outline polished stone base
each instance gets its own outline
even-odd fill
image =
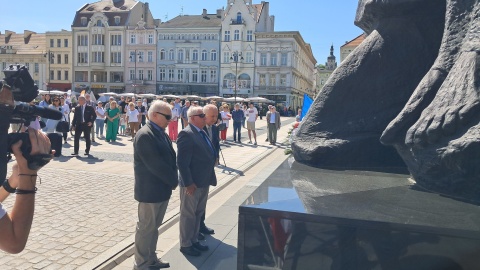
[[[408,175],[357,171],[342,171],[324,170],[306,166],[288,160],[265,181],[239,209],[238,269],[442,269],[480,269],[480,207],[451,198],[418,189]]]

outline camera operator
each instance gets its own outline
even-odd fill
[[[0,189],[0,249],[10,253],[18,253],[22,251],[26,244],[33,220],[37,175],[37,170],[31,170],[28,166],[27,160],[24,157],[20,148],[23,142],[20,140],[11,147],[17,163],[13,165],[12,172],[8,180],[5,181]],[[0,113],[3,115],[0,118],[0,178],[5,179],[7,167],[8,131],[9,122],[13,109],[13,97],[9,87],[4,85],[0,91]],[[28,132],[32,148],[31,155],[44,154],[51,154],[49,139],[45,134],[29,127]],[[1,204],[9,194],[14,192],[17,194],[11,212],[7,213]]]

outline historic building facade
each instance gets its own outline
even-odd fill
[[[319,67],[317,66],[315,74],[315,89],[314,96],[320,92],[323,87],[330,76],[337,67],[336,57],[334,55],[334,50],[333,43],[330,49],[330,54],[328,57],[324,67]]]
[[[291,107],[295,110],[303,104],[303,94],[313,96],[314,92],[314,72],[316,61],[314,57],[309,44],[305,43],[301,35],[298,31],[279,31],[275,32],[256,33],[255,67],[254,96],[260,96],[275,101],[279,107]]]
[[[62,30],[60,31],[48,31],[45,33],[46,37],[46,56],[47,76],[46,83],[47,81],[46,89],[53,90],[59,90],[66,91],[71,89],[72,83],[72,31]]]
[[[46,44],[45,33],[39,34],[25,29],[24,33],[17,33],[10,31],[5,31],[5,33],[0,33],[0,67],[2,71],[10,65],[25,65],[29,70],[29,72],[33,79],[40,89],[46,89],[47,79],[47,71]],[[1,73],[3,77],[3,72],[1,72]]]
[[[219,86],[220,33],[223,11],[218,9],[216,14],[210,14],[204,9],[202,15],[181,15],[161,24],[157,28],[158,41],[157,46],[157,94],[164,94],[191,95],[207,96],[218,95]]]
[[[270,32],[274,31],[274,16],[269,16],[269,3],[262,1],[261,4],[252,4],[252,0],[228,0],[222,21],[220,51],[221,49],[220,62],[221,69],[220,74],[220,95],[226,97],[238,96],[243,97],[253,96],[253,84],[255,73],[255,43],[256,33],[261,32]]]
[[[344,62],[342,61],[357,47],[365,40],[366,36],[366,34],[364,33],[356,37],[350,41],[348,41],[343,45],[340,48],[340,62]]]
[[[132,38],[132,34],[127,37],[127,29],[134,29],[140,25],[146,28],[154,28],[155,23],[147,3],[140,2],[133,0],[114,0],[110,1],[101,1],[85,5],[77,11],[72,25],[73,57],[73,79],[72,90],[78,91],[87,90],[97,94],[103,92],[125,92],[127,84],[132,85],[130,74],[126,76],[125,72],[131,72],[130,63],[126,66],[132,49],[127,50],[125,44],[137,45],[130,40],[126,42],[126,38]],[[132,82],[137,82],[135,75]]]

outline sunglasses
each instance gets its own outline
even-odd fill
[[[53,100],[53,102],[59,102],[59,100]]]
[[[205,115],[203,112],[202,114],[194,115],[190,116],[192,117],[197,116],[201,118],[204,118],[205,116]]]
[[[172,116],[167,114],[159,113],[161,112],[155,112],[157,113],[164,116],[166,120],[171,120]]]

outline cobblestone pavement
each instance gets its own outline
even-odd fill
[[[72,157],[73,140],[69,138],[69,144],[65,144],[62,150],[63,156],[55,159],[38,173],[42,183],[37,185],[35,216],[29,240],[25,249],[22,253],[15,255],[0,252],[0,264],[2,270],[16,269],[74,269],[92,265],[92,261],[105,257],[107,252],[119,252],[127,246],[123,246],[134,233],[137,215],[136,211],[137,203],[133,198],[133,162],[132,143],[125,137],[120,137],[118,144],[109,144],[99,139],[92,145],[91,156]],[[228,167],[217,167],[218,188],[248,168],[259,158],[263,158],[272,150],[272,146],[265,142],[266,134],[266,120],[257,122],[258,147],[247,143],[246,131],[242,133],[243,144],[235,144],[229,141],[221,146]],[[287,132],[294,120],[293,118],[282,118],[282,127],[278,134],[278,141],[283,141],[287,136]],[[167,211],[167,216],[178,210],[179,199],[178,190],[172,194]],[[6,209],[10,209],[15,196],[11,196],[5,202]],[[83,153],[84,142],[80,141],[80,153]],[[229,140],[232,136],[232,130],[228,130]]]

